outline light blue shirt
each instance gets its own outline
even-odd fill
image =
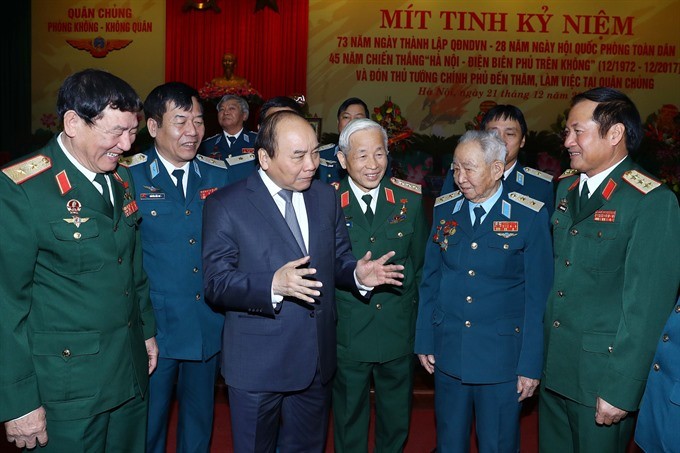
[[[468,203],[470,219],[472,224],[474,225],[475,219],[475,215],[474,210],[477,206],[481,206],[484,208],[485,212],[481,219],[480,224],[483,222],[492,208],[501,196],[503,190],[503,186],[502,181],[497,190],[490,198],[485,201],[481,203],[474,203],[470,202]]]

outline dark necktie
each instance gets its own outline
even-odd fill
[[[236,140],[236,137],[234,136],[226,136],[229,144],[230,149]]]
[[[172,172],[172,174],[176,179],[176,187],[181,200],[185,199],[183,184],[183,180],[184,170],[178,169],[177,169]]]
[[[482,217],[486,212],[482,206],[478,206],[473,209],[475,216],[475,220],[473,226],[473,230],[475,230],[480,226]]]
[[[374,218],[374,213],[371,207],[372,200],[372,196],[370,194],[366,194],[362,196],[362,200],[366,203],[367,207],[365,213],[365,215],[369,225],[371,225]]]
[[[113,206],[111,200],[109,186],[106,178],[103,173],[96,173],[94,179],[98,183],[99,183],[102,188],[102,193],[103,199],[109,214],[112,214],[113,210]]]
[[[307,253],[301,230],[298,222],[294,208],[292,204],[292,198],[293,192],[290,190],[281,189],[278,193],[285,201],[285,212],[284,217],[302,252],[306,255]]]
[[[589,194],[589,190],[587,182],[586,182],[581,189],[581,191],[579,201],[579,211],[583,209],[589,199],[588,194]]]

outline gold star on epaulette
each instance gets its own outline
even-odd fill
[[[571,169],[568,169],[566,170],[557,178],[560,179],[560,180],[580,173],[578,170],[569,168]]]
[[[220,160],[209,157],[204,156],[197,153],[196,158],[200,161],[213,166],[221,168],[226,169],[226,164],[223,160],[219,159]]]
[[[436,198],[434,205],[435,207],[448,202],[455,199],[459,198],[462,194],[459,190],[443,195],[442,195]]]
[[[394,184],[409,191],[419,194],[423,193],[421,185],[407,181],[399,179],[393,176],[390,180]]]
[[[639,191],[644,194],[648,193],[661,185],[661,182],[657,181],[646,175],[642,173],[637,170],[628,170],[623,175],[623,180],[625,181]]]
[[[18,185],[47,170],[52,166],[51,161],[49,158],[43,155],[37,155],[26,160],[7,167],[2,170],[4,174],[8,176],[13,181]]]
[[[536,200],[528,196],[521,194],[517,192],[512,192],[508,195],[510,199],[524,206],[537,212],[544,206],[543,202]]]
[[[120,157],[119,160],[119,164],[127,168],[143,163],[147,161],[147,157],[144,153],[139,153],[132,156]]]

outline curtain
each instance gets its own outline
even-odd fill
[[[308,26],[309,0],[268,0],[278,6],[278,13],[267,7],[255,12],[256,3],[268,3],[261,0],[213,0],[222,10],[218,13],[211,9],[199,11],[195,9],[183,10],[187,0],[168,0],[166,10],[166,81],[181,81],[199,89],[213,78],[223,75],[222,60],[223,53],[233,53],[238,60],[233,74],[246,78],[265,99],[275,96],[299,93],[306,94]]]

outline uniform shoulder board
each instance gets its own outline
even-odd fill
[[[254,153],[244,153],[246,154],[242,154],[235,156],[229,157],[225,160],[229,166],[232,166],[244,163],[249,162],[255,159],[255,157]]]
[[[557,178],[560,179],[560,180],[574,175],[579,174],[579,171],[575,169],[571,169],[571,168],[566,170]]]
[[[335,147],[336,145],[337,144],[330,143],[329,144],[323,145],[318,148],[320,152],[321,151],[324,151]]]
[[[218,133],[210,137],[204,139],[204,142],[215,139],[221,135],[223,133]]]
[[[328,159],[320,158],[320,165],[326,167],[335,167],[335,166],[337,162],[333,161]]]
[[[530,167],[524,167],[524,170],[526,173],[544,180],[550,183],[553,179],[553,175],[550,174]]]
[[[521,194],[517,192],[512,192],[508,195],[510,199],[536,212],[540,211],[540,210],[544,205],[544,203],[538,200],[536,200],[528,196]]]
[[[20,162],[3,168],[2,172],[18,185],[19,185],[37,175],[51,168],[52,164],[50,158],[40,154]]]
[[[200,160],[200,161],[209,165],[226,169],[226,164],[223,160],[219,159],[220,160],[216,159],[210,157],[204,156],[200,154],[196,154],[196,159]]]
[[[396,178],[397,177],[391,177],[390,181],[395,185],[402,188],[415,193],[420,194],[422,193],[422,188],[420,184],[414,183]]]
[[[119,164],[125,167],[131,167],[143,163],[147,161],[147,157],[144,153],[139,153],[131,156],[121,157],[119,159]]]
[[[336,191],[339,190],[340,186],[340,183],[338,182],[334,182],[330,183],[331,187],[332,185]]]
[[[642,173],[637,170],[628,170],[623,175],[623,180],[625,181],[639,191],[644,194],[648,193],[662,184],[658,181]]]
[[[459,189],[458,191],[451,192],[447,194],[442,195],[436,198],[435,201],[434,205],[435,207],[448,202],[455,199],[459,198],[462,194]]]

